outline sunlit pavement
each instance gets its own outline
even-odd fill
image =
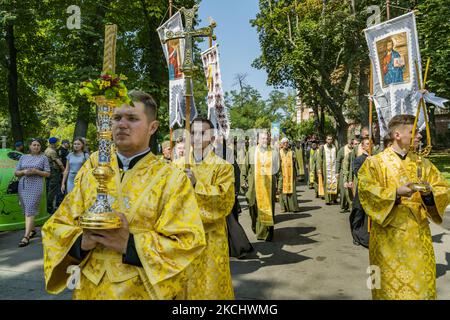
[[[241,203],[244,209],[239,219],[257,252],[242,260],[231,258],[231,267],[236,298],[241,299],[371,299],[371,293],[367,288],[368,250],[360,246],[353,245],[348,222],[349,213],[339,213],[339,205],[326,206],[323,201],[314,197],[313,191],[302,185],[298,189],[300,207],[301,211],[296,213],[279,213],[279,206],[276,204],[275,233],[273,242],[256,241],[250,227],[250,218],[246,209],[245,199],[241,198]],[[67,289],[58,296],[47,294],[44,289],[42,241],[39,234],[27,247],[19,248],[18,243],[23,235],[23,231],[0,232],[0,299],[71,299],[71,291]],[[436,258],[438,299],[450,299],[450,248],[449,211],[443,227],[431,224]]]

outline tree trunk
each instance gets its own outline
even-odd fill
[[[342,146],[346,144],[347,142],[348,125],[344,117],[341,112],[340,117],[334,117],[336,121],[337,137],[338,142],[339,146]]]
[[[76,123],[74,133],[74,137],[72,138],[81,137],[86,137],[89,123],[89,106],[82,104],[80,104],[78,108]]]
[[[311,103],[311,107],[313,111],[314,115],[314,127],[318,130],[314,133],[319,137],[321,133],[320,130],[320,116],[318,104],[315,100]],[[300,92],[298,88],[296,92]]]
[[[361,116],[360,120],[362,127],[369,125],[369,115],[368,100],[367,95],[369,92],[369,74],[368,70],[369,66],[365,61],[361,61],[359,67],[359,75],[358,98],[358,103],[361,109]],[[373,108],[373,113],[377,112]]]
[[[321,112],[319,124],[320,139],[323,140],[325,139],[325,107],[321,106],[320,107],[320,114]]]
[[[6,37],[8,48],[9,59],[8,60],[8,88],[9,110],[11,122],[11,130],[14,141],[23,141],[23,131],[21,123],[20,116],[18,96],[18,83],[17,60],[17,50],[15,46],[14,27],[13,22],[8,22],[6,29]]]

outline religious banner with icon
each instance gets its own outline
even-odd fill
[[[167,62],[169,75],[169,125],[171,128],[176,124],[182,127],[182,122],[185,118],[186,109],[185,96],[185,78],[182,69],[185,53],[185,41],[183,38],[171,40],[164,43],[163,41],[166,30],[175,32],[184,30],[182,20],[181,13],[177,12],[169,19],[157,29],[165,57]],[[191,100],[191,120],[195,118],[197,115],[193,97]]]
[[[416,28],[415,14],[411,12],[406,14],[373,26],[364,30],[369,50],[373,71],[373,94],[370,98],[374,101],[378,116],[381,138],[387,134],[387,125],[392,117],[399,114],[406,114],[415,115],[422,95],[426,101],[441,107],[446,100],[434,96],[434,94],[421,92],[419,85],[422,81],[422,74],[417,74],[416,67],[421,73],[421,59]],[[425,124],[422,113],[418,123],[418,128],[423,129]]]
[[[205,76],[207,81],[208,95],[207,99],[208,111],[208,117],[216,127],[217,131],[222,135],[227,138],[230,130],[230,123],[228,110],[224,102],[224,95],[222,85],[219,56],[218,46],[214,45],[201,54]]]
[[[279,149],[280,131],[280,122],[273,122],[271,125],[271,144],[272,148]]]

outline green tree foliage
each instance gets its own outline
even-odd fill
[[[270,129],[273,122],[281,122],[281,129],[285,130],[287,135],[293,139],[295,136],[296,124],[294,123],[295,117],[295,96],[292,92],[286,93],[276,90],[271,91],[268,99],[264,100],[256,89],[249,85],[242,83],[239,90],[233,90],[225,94],[225,102],[230,111],[230,116],[232,128],[245,130],[252,129]]]
[[[256,67],[267,70],[269,76],[268,83],[278,87],[290,86],[297,89],[303,102],[312,107],[318,116],[318,106],[323,105],[329,114],[335,119],[338,130],[341,134],[340,140],[345,139],[347,124],[344,115],[345,106],[356,96],[359,88],[361,76],[367,77],[366,73],[360,71],[365,69],[368,63],[364,61],[364,39],[361,33],[365,20],[353,10],[349,2],[340,1],[294,0],[260,0],[260,11],[252,23],[257,29],[263,54],[253,63]]]
[[[296,130],[297,128],[296,132],[297,136],[296,139],[301,139],[310,136],[314,135],[313,134],[317,135],[317,120],[313,118],[306,120],[297,125]],[[330,134],[334,136],[336,136],[336,129],[334,124],[331,118],[327,116],[325,116],[325,122],[324,131],[322,139],[327,135]]]
[[[336,123],[338,138],[341,143],[346,142],[347,120],[356,120],[366,126],[368,122],[368,103],[367,96],[369,89],[368,81],[369,67],[368,51],[363,31],[367,26],[367,20],[371,14],[367,9],[369,5],[379,5],[381,9],[382,21],[386,20],[385,1],[377,2],[363,0],[359,1],[325,0],[259,0],[260,11],[251,23],[258,31],[262,55],[253,62],[255,67],[266,70],[268,74],[268,84],[278,87],[291,87],[296,88],[302,101],[313,109],[317,117],[322,118],[320,109],[325,107],[325,113],[331,116]],[[449,54],[450,50],[449,33],[449,0],[427,0],[419,1],[404,0],[391,2],[391,18],[406,13],[409,9],[418,8],[418,27],[423,57],[431,56],[433,60],[429,84],[431,89],[442,95],[449,92]],[[319,124],[324,122],[320,119]]]
[[[1,36],[0,47],[0,115],[4,117],[12,131],[2,133],[21,141],[24,135],[28,136],[38,131],[42,127],[39,121],[38,115],[44,101],[38,93],[40,86],[49,84],[51,79],[46,72],[45,59],[46,53],[51,49],[51,43],[45,33],[45,26],[35,19],[36,11],[42,2],[35,0],[0,0],[0,32]]]
[[[431,58],[430,68],[427,82],[429,90],[442,97],[450,98],[450,6],[450,0],[425,0],[419,2],[417,16],[417,26],[421,49],[421,54],[423,61],[423,68],[425,68],[426,59]]]
[[[245,130],[252,128],[257,128],[259,125],[262,128],[270,128],[270,120],[265,113],[266,105],[259,92],[249,85],[244,85],[243,89],[239,91],[232,90],[231,92],[225,94],[225,102],[230,111],[230,119],[233,128],[237,128]]]
[[[66,0],[0,0],[0,32],[5,36],[8,22],[13,21],[17,53],[18,90],[17,95],[21,118],[20,123],[24,129],[24,137],[38,136],[47,137],[55,127],[64,127],[70,124],[74,125],[73,136],[86,136],[89,124],[95,125],[95,108],[78,94],[80,82],[89,78],[98,77],[102,69],[104,29],[104,24],[113,23],[118,24],[117,55],[116,72],[126,74],[129,79],[126,84],[129,89],[140,89],[152,94],[159,105],[159,115],[162,125],[160,131],[164,134],[168,132],[168,75],[166,63],[156,29],[167,18],[168,0],[133,0],[129,1],[89,0],[71,2]],[[0,42],[0,114],[2,118],[0,129],[11,127],[11,121],[6,118],[12,113],[8,109],[8,49],[6,37],[1,37]],[[67,13],[67,8],[71,5],[78,5],[81,11],[81,29],[68,29],[66,25],[67,20],[73,13]],[[194,86],[197,105],[204,108],[205,84],[204,76],[198,71]],[[176,6],[192,7],[201,0],[178,0]],[[0,132],[9,136],[9,132]]]

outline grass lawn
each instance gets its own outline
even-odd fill
[[[450,153],[432,153],[429,158],[433,163],[440,171],[444,176],[449,183],[450,183]]]

